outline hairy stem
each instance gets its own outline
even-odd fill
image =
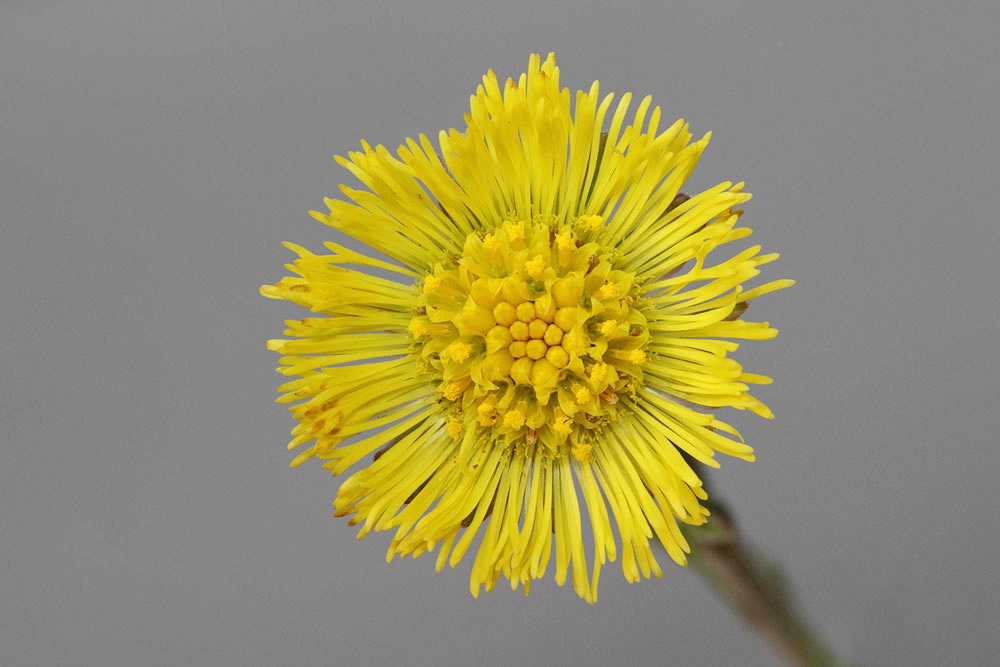
[[[702,526],[684,528],[692,548],[691,563],[697,572],[704,576],[720,596],[742,616],[747,623],[757,631],[788,664],[803,667],[831,667],[844,665],[823,644],[797,611],[779,572],[775,567],[766,565],[751,550],[741,536],[730,512],[714,498],[710,507],[712,515],[708,523]]]

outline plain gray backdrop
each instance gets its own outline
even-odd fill
[[[277,357],[263,346],[299,308],[259,297],[257,287],[283,276],[286,239],[317,249],[334,234],[306,215],[349,178],[331,159],[367,140],[394,148],[408,136],[461,125],[469,95],[490,66],[502,76],[522,73],[530,52],[557,51],[565,86],[652,95],[668,115],[715,134],[689,190],[744,178],[755,197],[743,219],[766,249],[783,255],[766,276],[796,278],[799,285],[756,302],[750,313],[782,330],[777,341],[745,344],[735,358],[777,381],[760,392],[778,418],[729,415],[759,452],[756,464],[728,460],[713,480],[757,545],[783,563],[807,614],[842,654],[866,665],[996,665],[1000,616],[998,501],[998,214],[1000,66],[996,3],[822,2],[276,2],[220,0],[50,2],[0,1],[0,538],[0,665],[608,665],[613,664],[772,665],[772,655],[691,571],[665,563],[666,578],[628,586],[616,564],[605,570],[596,607],[545,579],[526,597],[503,588],[476,601],[467,592],[468,565],[434,575],[432,557],[384,564],[387,534],[356,542],[354,529],[329,516],[337,482],[316,464],[290,471],[284,445],[293,421],[275,399]]]

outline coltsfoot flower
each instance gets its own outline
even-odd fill
[[[680,192],[710,138],[695,141],[683,120],[660,131],[660,108],[643,99],[626,127],[631,95],[600,97],[598,83],[574,96],[561,87],[554,55],[531,57],[527,73],[502,85],[491,70],[472,97],[465,131],[441,132],[436,146],[425,136],[408,140],[394,155],[380,145],[336,159],[368,189],[340,187],[345,199],[325,201],[330,211],[312,216],[380,252],[388,261],[329,242],[327,255],[287,244],[297,255],[289,276],[261,290],[265,296],[296,302],[316,315],[288,323],[287,340],[270,340],[267,347],[282,354],[280,374],[296,377],[279,388],[298,422],[288,448],[303,447],[291,465],[316,457],[336,476],[368,458],[340,487],[333,507],[361,532],[394,530],[387,557],[437,551],[437,569],[456,564],[472,548],[471,594],[492,590],[501,575],[527,592],[552,564],[560,586],[569,577],[577,594],[593,603],[602,564],[620,558],[626,580],[663,575],[650,544],[656,539],[680,565],[689,549],[677,523],[702,524],[708,515],[702,482],[682,454],[714,468],[716,452],[752,461],[752,449],[710,409],[731,406],[771,418],[771,411],[748,393],[748,384],[771,381],[748,372],[727,356],[739,346],[727,339],[771,339],[777,332],[767,324],[739,320],[749,300],[792,283],[784,279],[746,290],[741,285],[777,256],[752,247],[716,263],[709,252],[752,233],[735,225],[749,196],[740,184],[725,183],[690,197]],[[590,524],[591,545],[585,545],[584,521]]]

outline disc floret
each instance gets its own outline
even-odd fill
[[[614,254],[600,244],[601,217],[586,216],[564,225],[510,220],[485,234],[469,233],[460,254],[441,260],[422,280],[409,330],[414,339],[412,353],[419,358],[421,370],[433,378],[442,408],[449,413],[452,437],[483,439],[517,449],[541,445],[555,455],[571,454],[579,459],[589,454],[594,435],[617,418],[618,396],[632,393],[641,379],[649,336],[646,319],[641,311],[633,273],[614,269]]]

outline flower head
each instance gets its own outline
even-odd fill
[[[501,575],[526,591],[553,564],[560,585],[570,578],[578,595],[593,602],[601,565],[620,556],[627,580],[662,575],[650,543],[657,539],[681,565],[689,548],[676,523],[701,524],[708,515],[702,483],[683,455],[714,467],[716,452],[752,461],[753,453],[736,431],[707,410],[727,406],[771,417],[771,412],[748,392],[748,384],[771,381],[749,373],[728,356],[738,345],[725,339],[768,339],[777,334],[768,324],[738,320],[749,300],[792,283],[783,280],[746,290],[741,285],[776,257],[753,247],[715,264],[708,256],[713,249],[751,234],[735,225],[750,194],[727,182],[690,197],[679,192],[709,140],[694,141],[683,120],[660,131],[660,110],[644,98],[626,127],[630,94],[612,108],[613,95],[561,89],[554,55],[531,58],[527,73],[502,85],[491,70],[472,98],[465,131],[441,132],[437,147],[425,136],[407,142],[395,153],[369,144],[337,161],[363,183],[366,189],[341,188],[344,199],[328,199],[329,214],[312,215],[390,258],[388,262],[331,242],[323,256],[289,244],[300,257],[289,267],[296,275],[262,288],[263,295],[299,303],[317,315],[288,323],[287,340],[271,340],[268,347],[283,354],[279,373],[295,377],[280,388],[297,421],[289,448],[303,447],[292,466],[317,456],[335,476],[376,454],[342,483],[333,506],[365,535],[374,530],[394,530],[388,557],[438,550],[437,566],[456,565],[481,535],[472,566],[471,591],[492,590]],[[591,523],[593,544],[584,546],[584,520]]]

